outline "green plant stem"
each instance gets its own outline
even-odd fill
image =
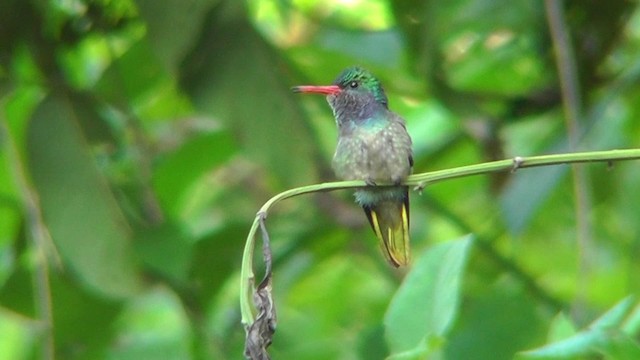
[[[0,114],[0,144],[4,141],[8,162],[12,170],[12,174],[22,202],[22,208],[27,226],[27,235],[35,254],[33,277],[33,287],[35,295],[34,301],[38,320],[43,328],[43,332],[41,348],[41,359],[46,360],[51,360],[55,358],[55,350],[53,330],[53,315],[47,254],[51,254],[56,263],[61,266],[55,247],[49,236],[47,228],[42,219],[38,198],[30,184],[15,144],[8,130],[5,119]],[[0,104],[0,110],[4,110],[2,104]]]
[[[554,49],[564,112],[564,117],[570,151],[576,151],[578,144],[581,130],[582,106],[576,63],[572,45],[570,39],[570,33],[566,24],[562,0],[545,0],[545,7]],[[589,179],[585,167],[574,165],[572,167],[577,237],[579,279],[578,284],[578,295],[573,314],[580,314],[584,301],[588,273],[591,267],[590,252],[593,246],[592,233],[588,216],[591,206]]]
[[[556,59],[556,63],[561,91],[562,98],[569,143],[572,151],[574,151],[580,137],[581,99],[575,60],[569,32],[565,23],[564,17],[563,0],[545,0],[545,8]]]
[[[484,163],[412,175],[407,178],[402,185],[413,186],[419,191],[428,185],[445,180],[503,171],[516,171],[523,168],[563,164],[591,162],[606,162],[611,164],[615,161],[640,159],[640,149],[630,149],[628,150],[617,150],[574,153],[525,157],[517,157],[510,159]],[[243,255],[240,284],[240,303],[242,322],[246,327],[254,322],[254,312],[252,308],[252,297],[254,281],[253,264],[253,259],[255,244],[255,236],[260,223],[266,219],[269,210],[277,203],[288,198],[309,193],[361,187],[367,186],[364,181],[342,181],[310,185],[288,190],[274,196],[263,205],[258,212],[250,229],[245,245]],[[391,184],[378,184],[383,187]]]

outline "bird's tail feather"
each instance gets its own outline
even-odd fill
[[[388,261],[395,267],[408,265],[410,258],[409,229],[409,206],[408,189],[405,187],[404,197],[399,199],[386,199],[373,204],[363,205],[363,208],[372,227],[374,232],[379,239],[382,251]]]

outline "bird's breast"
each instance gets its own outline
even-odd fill
[[[333,161],[333,168],[339,178],[346,180],[369,180],[377,182],[393,182],[398,181],[409,175],[411,169],[408,160],[410,153],[410,139],[408,142],[402,138],[402,134],[396,134],[391,127],[357,129],[347,136],[340,136]]]

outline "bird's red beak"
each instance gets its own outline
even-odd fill
[[[327,86],[297,86],[292,88],[292,92],[309,93],[314,93],[328,95],[335,95],[341,91],[340,87],[336,85],[329,85]]]

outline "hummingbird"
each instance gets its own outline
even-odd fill
[[[332,162],[333,169],[337,177],[343,180],[364,180],[368,185],[355,191],[356,202],[362,207],[373,230],[378,239],[383,253],[388,262],[395,267],[407,265],[410,259],[409,230],[409,206],[408,187],[399,185],[411,172],[413,167],[412,142],[403,118],[389,110],[387,97],[379,80],[366,70],[359,67],[351,67],[344,70],[330,86],[298,86],[291,88],[295,92],[324,94],[333,112],[338,130],[338,142]],[[378,183],[393,184],[392,186],[377,186]]]

